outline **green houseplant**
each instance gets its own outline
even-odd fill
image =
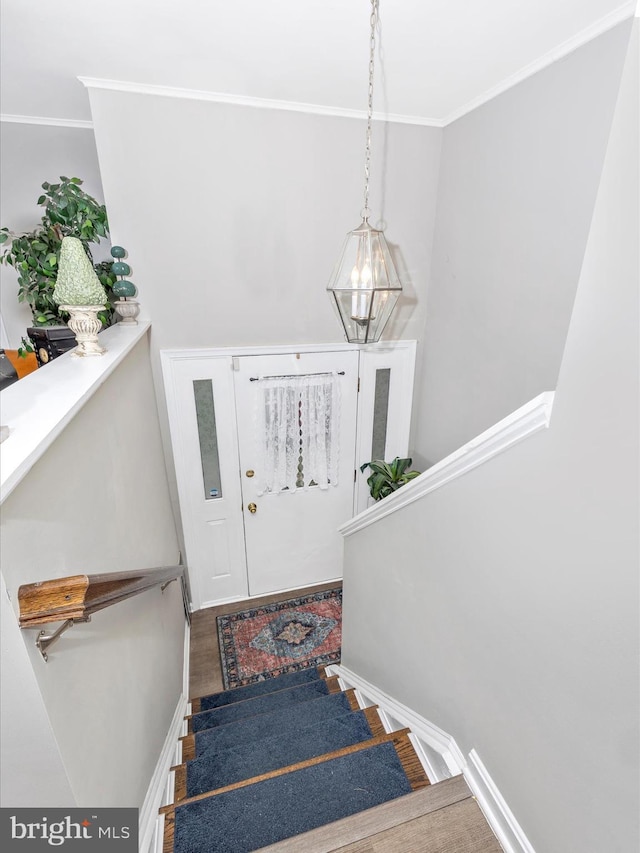
[[[34,230],[17,235],[7,227],[0,228],[0,244],[9,244],[2,250],[1,261],[14,267],[18,274],[18,301],[28,303],[32,313],[33,326],[26,330],[33,345],[23,342],[28,350],[35,349],[40,364],[75,345],[75,336],[66,327],[68,315],[53,298],[63,237],[71,236],[80,240],[108,297],[107,303],[99,318],[103,326],[111,325],[114,315],[112,287],[117,278],[111,271],[112,261],[93,262],[91,246],[108,237],[109,229],[106,208],[81,188],[82,179],[61,176],[58,183],[45,182],[37,202],[44,210],[40,223]],[[62,337],[66,343],[58,348],[41,344],[47,337],[49,331],[51,340]]]
[[[370,468],[372,473],[367,479],[371,496],[376,500],[380,500],[394,492],[421,473],[416,470],[407,470],[412,464],[412,459],[395,457],[390,463],[382,460],[373,460],[360,466],[360,471],[364,472],[366,468]]]

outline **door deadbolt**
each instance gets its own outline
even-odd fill
[[[248,504],[248,509],[250,513],[255,514],[257,510],[257,505],[252,502]]]
[[[251,469],[249,469],[246,471],[246,475],[249,479],[250,478],[254,477],[255,472]]]

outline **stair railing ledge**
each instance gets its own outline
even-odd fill
[[[515,411],[403,486],[392,494],[382,499],[345,523],[338,529],[345,538],[397,511],[456,478],[461,476],[517,443],[550,425],[555,392],[544,392]]]
[[[0,504],[6,499],[72,419],[143,337],[147,335],[151,326],[150,320],[139,320],[137,326],[118,323],[100,333],[101,343],[107,350],[101,357],[78,359],[70,351],[53,360],[44,368],[34,371],[2,391],[2,425],[7,428],[7,436],[0,444]]]

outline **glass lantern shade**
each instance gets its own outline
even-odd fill
[[[365,219],[356,229],[350,232],[347,236],[327,289],[333,297],[348,341],[356,343],[373,343],[379,340],[401,292],[402,288],[390,254],[388,246],[382,231],[373,229]]]

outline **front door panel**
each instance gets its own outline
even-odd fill
[[[248,593],[240,487],[238,476],[238,456],[231,358],[187,357],[170,362],[172,369],[165,371],[168,407],[187,560],[193,603],[196,610],[223,601],[245,598]]]
[[[358,351],[244,356],[234,359],[234,377],[246,550],[250,595],[257,595],[319,583],[342,577],[342,539],[336,529],[353,515],[358,365]],[[323,423],[327,426],[328,441],[322,443]]]

